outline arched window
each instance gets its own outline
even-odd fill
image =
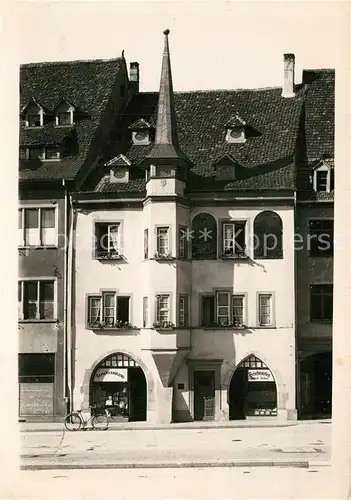
[[[211,215],[207,213],[200,213],[192,220],[192,237],[191,241],[192,255],[192,259],[197,260],[213,260],[217,259],[217,224],[215,218]]]
[[[283,228],[282,221],[279,215],[272,211],[264,211],[257,215],[254,221],[254,259],[279,259],[283,258]]]

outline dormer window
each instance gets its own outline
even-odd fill
[[[74,115],[75,107],[71,104],[65,100],[62,100],[55,108],[55,120],[56,126],[69,126],[73,125],[74,121]]]
[[[240,175],[240,169],[242,168],[230,155],[226,155],[222,157],[222,158],[215,162],[216,176],[217,180],[237,180]]]
[[[127,128],[132,131],[132,140],[133,144],[138,145],[147,145],[150,143],[151,137],[150,138],[151,124],[143,119],[139,119]]]
[[[52,161],[59,160],[61,155],[60,146],[55,145],[47,146],[46,147],[42,146],[20,147],[19,154],[19,160],[29,160]]]
[[[109,168],[110,174],[110,183],[125,183],[129,182],[129,178],[131,162],[129,160],[125,155],[121,154],[106,162],[104,166]]]
[[[315,167],[313,177],[313,187],[314,191],[319,192],[330,192],[334,191],[334,171],[333,167],[329,164],[325,162],[321,162]]]
[[[37,127],[42,127],[44,122],[44,111],[41,105],[37,103],[33,98],[27,105],[23,107],[22,112],[22,116],[24,116],[25,122],[26,127],[36,128]]]
[[[245,132],[246,128],[246,122],[237,114],[233,117],[225,124],[226,130],[226,141],[229,143],[242,143],[246,142],[246,136]]]

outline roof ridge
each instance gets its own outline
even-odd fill
[[[21,69],[22,68],[33,67],[60,65],[72,65],[84,63],[104,63],[121,61],[124,59],[121,57],[115,57],[117,58],[103,59],[81,59],[65,61],[41,61],[28,63],[24,63],[20,64]]]

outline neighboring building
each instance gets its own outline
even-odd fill
[[[284,88],[173,93],[167,34],[166,30],[159,93],[140,93],[133,96],[117,124],[98,170],[73,197],[76,233],[73,245],[75,266],[74,375],[73,404],[88,411],[90,405],[112,400],[121,419],[161,422],[207,419],[223,420],[271,415],[287,419],[296,417],[295,368],[295,263],[293,243],[295,215],[295,146],[306,92],[304,88],[295,89],[292,55],[285,55]],[[262,244],[266,232],[275,235],[275,248],[254,247],[254,234]]]
[[[20,67],[20,106],[19,195],[19,411],[19,417],[26,419],[45,418],[51,420],[66,415],[69,380],[66,353],[68,332],[67,291],[67,246],[69,221],[69,192],[81,183],[99,159],[111,126],[130,93],[124,58],[108,61],[83,61],[27,64]]]
[[[303,75],[303,83],[306,88],[306,97],[301,122],[301,132],[298,143],[298,180],[296,218],[296,232],[306,238],[302,249],[296,252],[296,307],[298,378],[297,378],[299,418],[319,418],[331,416],[332,385],[332,334],[333,288],[334,178],[334,94],[335,74],[334,70],[304,70]]]

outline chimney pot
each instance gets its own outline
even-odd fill
[[[295,96],[295,55],[292,53],[284,53],[284,78],[282,92],[282,97],[289,98]]]

